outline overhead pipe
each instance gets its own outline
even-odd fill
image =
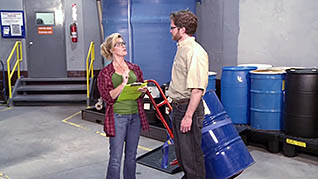
[[[132,38],[133,40],[133,34],[131,20],[131,12],[132,4],[131,0],[128,0],[128,10],[127,8],[128,12],[128,38],[129,50],[128,48],[129,52],[129,61],[132,62],[133,56],[133,43]]]
[[[96,4],[97,8],[98,18],[100,30],[100,38],[102,44],[104,40],[104,29],[102,23],[102,9],[101,0],[96,0]],[[105,66],[105,64],[103,56],[101,56],[102,65]]]

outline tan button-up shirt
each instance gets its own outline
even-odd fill
[[[196,88],[202,89],[205,92],[208,82],[208,72],[209,64],[208,55],[206,51],[201,47],[201,45],[196,42],[194,37],[191,37],[177,44],[178,46],[172,69],[172,74],[168,92],[168,96],[173,99],[176,100],[187,98],[190,98],[191,94],[191,89]]]

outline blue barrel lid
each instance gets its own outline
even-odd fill
[[[258,68],[255,66],[226,66],[221,69],[224,71],[248,71],[255,70]]]

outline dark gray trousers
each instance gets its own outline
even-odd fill
[[[173,109],[172,119],[174,137],[176,156],[181,168],[185,174],[182,178],[185,179],[205,179],[205,171],[204,158],[203,153],[201,147],[202,133],[201,135],[202,124],[204,117],[204,108],[203,104],[201,100],[193,116],[192,120],[191,131],[183,134],[180,130],[181,121],[187,109],[189,101],[178,103],[172,103]]]

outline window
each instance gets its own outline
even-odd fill
[[[36,25],[40,26],[43,25],[53,25],[51,26],[55,25],[54,17],[54,13],[52,12],[37,12],[36,15]]]

